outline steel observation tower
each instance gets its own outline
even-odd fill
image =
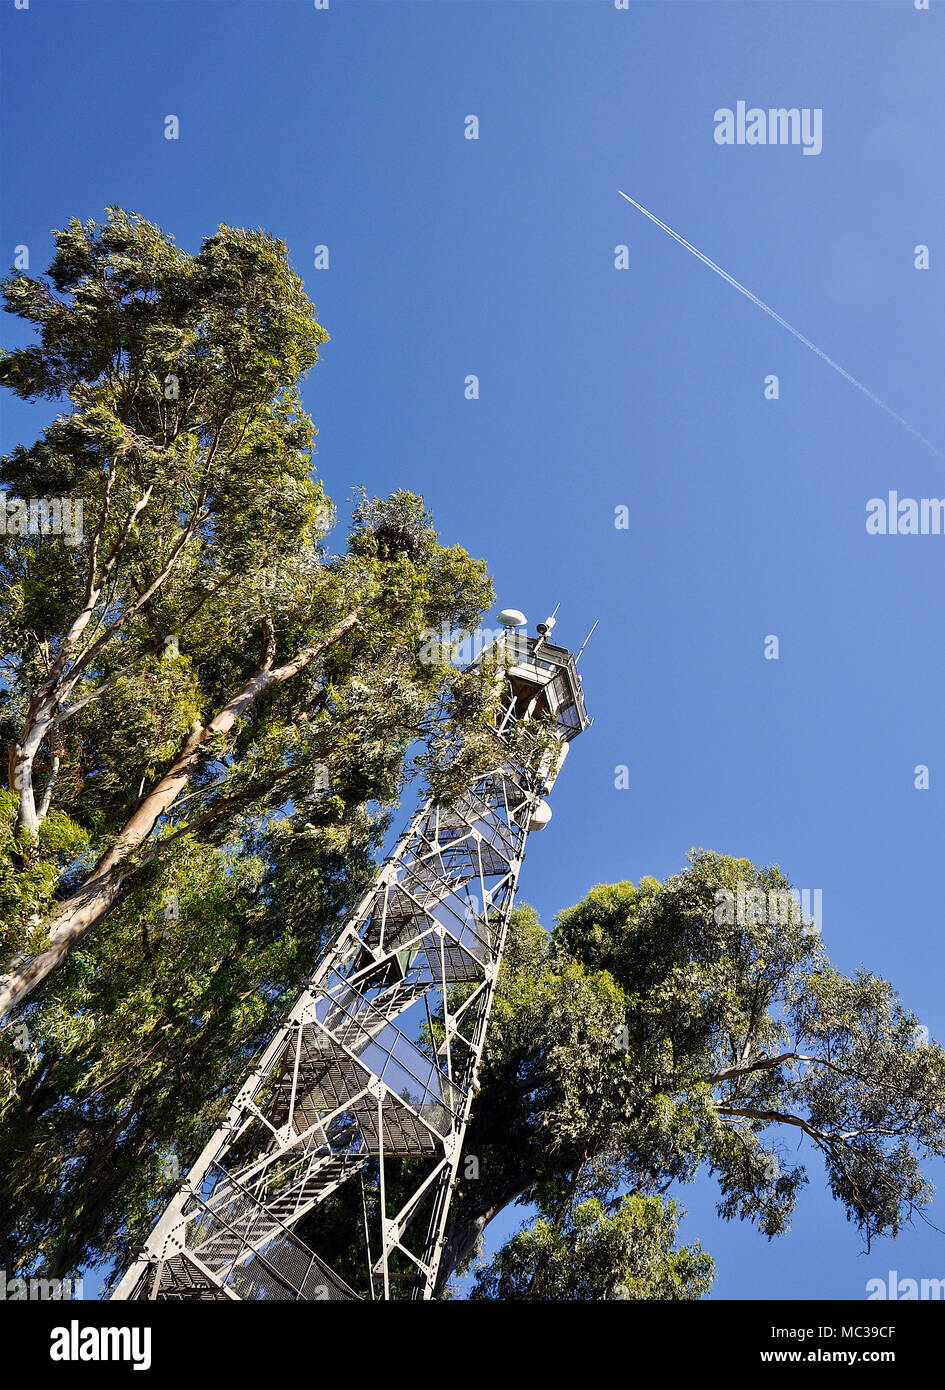
[[[493,660],[502,691],[493,764],[448,807],[428,801],[417,813],[233,1100],[228,1113],[173,1196],[111,1298],[122,1300],[350,1300],[429,1299],[437,1293],[440,1258],[503,951],[528,836],[550,821],[549,794],[571,741],[589,725],[574,655],[550,641],[554,616],[526,636],[524,614],[505,609],[502,635],[473,664]]]

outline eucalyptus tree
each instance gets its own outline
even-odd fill
[[[0,1255],[10,1273],[123,1263],[171,1184],[215,1125],[228,1093],[371,873],[391,809],[416,771],[447,798],[487,756],[493,683],[456,671],[429,632],[474,625],[492,594],[483,564],[440,542],[420,497],[361,498],[340,553],[330,551],[331,505],[311,466],[315,429],[300,400],[300,383],[327,337],[280,241],[224,226],[191,256],[146,220],[113,208],[102,226],[74,221],[58,235],[48,277],[7,279],[5,307],[38,330],[39,341],[0,357],[0,380],[23,398],[65,404],[33,445],[15,448],[1,463],[5,530],[0,558],[0,730],[8,746],[9,788],[0,794],[0,1014],[15,1010],[0,1035]],[[752,1221],[769,1237],[785,1231],[808,1173],[784,1146],[800,1137],[866,1242],[922,1215],[932,1193],[923,1165],[945,1153],[945,1055],[882,978],[836,971],[811,925],[782,907],[789,885],[778,869],[695,850],[683,874],[595,888],[546,934],[530,908],[516,912],[500,979],[461,1180],[451,1209],[440,1294],[448,1297],[470,1270],[474,1299],[696,1298],[710,1285],[712,1262],[699,1245],[677,1246],[678,1193],[701,1169],[716,1176],[722,1216]],[[345,1187],[319,1211],[320,1245],[341,1273],[353,1260]],[[519,1203],[537,1211],[490,1261],[473,1265],[488,1223]]]
[[[484,563],[440,542],[422,499],[406,491],[358,502],[348,538],[330,546],[335,513],[313,466],[314,426],[300,399],[300,383],[327,337],[282,244],[266,233],[222,227],[191,256],[145,219],[113,207],[102,225],[73,221],[59,233],[47,276],[14,275],[3,283],[4,307],[34,329],[38,340],[0,356],[0,381],[26,401],[52,401],[57,413],[33,444],[16,447],[1,461],[5,530],[0,546],[0,731],[8,748],[8,788],[0,793],[0,1009],[9,1024],[0,1034],[0,1241],[7,1270],[63,1272],[123,1255],[160,1193],[200,1147],[226,1093],[369,876],[392,808],[417,773],[444,796],[485,753],[493,686],[459,670],[427,640],[431,630],[474,627],[492,595]]]
[[[692,851],[685,871],[661,883],[652,878],[597,887],[545,932],[530,908],[517,911],[491,1022],[482,1079],[466,1141],[476,1175],[461,1182],[452,1211],[441,1291],[458,1271],[469,1269],[489,1222],[517,1204],[533,1205],[538,1214],[490,1260],[475,1266],[474,1297],[534,1298],[698,1297],[712,1275],[701,1248],[673,1246],[678,1210],[673,1197],[701,1171],[715,1176],[723,1218],[748,1220],[769,1238],[786,1231],[812,1159],[866,1244],[923,1215],[934,1191],[924,1167],[945,1154],[945,1054],[886,981],[863,969],[848,977],[831,966],[817,928],[794,906],[781,870],[705,851]]]
[[[26,505],[3,550],[0,643],[5,672],[0,713],[15,805],[5,818],[9,859],[0,1016],[29,992],[113,911],[138,871],[182,836],[218,835],[242,812],[307,801],[344,768],[369,799],[391,800],[405,749],[420,736],[476,723],[477,690],[443,663],[420,659],[420,636],[441,624],[472,625],[491,594],[484,567],[460,549],[440,546],[420,499],[401,491],[385,502],[363,500],[346,553],[330,559],[321,543],[332,509],[310,466],[315,428],[300,402],[299,383],[327,337],[281,243],[263,233],[222,227],[192,256],[146,220],[112,208],[103,227],[74,221],[59,234],[48,277],[14,276],[3,283],[5,307],[38,329],[40,342],[4,353],[0,381],[25,399],[48,398],[69,403],[33,445],[16,447],[3,461],[2,484]],[[82,517],[82,539],[54,525],[56,505]]]

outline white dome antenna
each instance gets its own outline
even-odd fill
[[[503,627],[510,629],[526,625],[527,620],[525,614],[518,610],[509,608],[500,611],[498,615],[498,620]]]

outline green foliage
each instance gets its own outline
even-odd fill
[[[11,791],[0,791],[0,958],[12,955],[14,951],[40,949],[43,941],[42,921],[49,912],[54,891],[66,871],[80,860],[89,843],[87,834],[65,812],[53,811],[42,822],[37,843],[24,861],[24,845],[17,821],[18,797]]]
[[[692,1300],[701,1298],[711,1287],[715,1263],[699,1244],[674,1249],[679,1216],[676,1204],[656,1196],[629,1195],[618,1199],[609,1213],[598,1199],[588,1199],[572,1210],[560,1227],[541,1216],[506,1243],[491,1263],[478,1270],[471,1298],[522,1301],[595,1301],[612,1299],[629,1300]]]
[[[876,1235],[894,1235],[928,1203],[932,1192],[921,1163],[945,1155],[945,1051],[925,1035],[888,983],[862,971],[849,980],[830,966],[816,930],[796,916],[725,912],[724,895],[762,890],[769,904],[791,887],[778,869],[695,849],[685,871],[661,884],[653,878],[596,887],[545,935],[533,911],[522,907],[514,913],[466,1147],[479,1157],[479,1178],[461,1182],[451,1213],[448,1263],[453,1271],[467,1267],[487,1222],[511,1203],[535,1203],[539,1216],[479,1274],[476,1297],[613,1297],[610,1274],[590,1257],[596,1234],[619,1250],[621,1237],[601,1220],[632,1221],[626,1197],[655,1201],[673,1185],[689,1183],[701,1168],[716,1175],[723,1217],[750,1220],[769,1238],[786,1230],[808,1173],[785,1152],[802,1141],[826,1171],[828,1185],[868,1244]],[[657,1260],[642,1277],[626,1265],[627,1288],[637,1276],[655,1290],[661,1266]],[[709,1269],[699,1262],[691,1296],[698,1296]]]
[[[59,1272],[125,1257],[166,1195],[174,1157],[184,1172],[219,1117],[227,1095],[367,879],[391,810],[418,772],[448,783],[444,754],[459,749],[468,768],[485,757],[494,690],[488,681],[426,657],[423,639],[442,624],[474,626],[493,597],[485,566],[457,546],[442,546],[424,500],[406,491],[359,504],[348,538],[329,546],[333,509],[313,466],[314,425],[301,404],[300,384],[328,337],[281,242],[263,232],[222,226],[191,256],[145,218],[111,207],[103,224],[72,222],[56,235],[56,254],[45,278],[14,274],[3,283],[4,307],[37,329],[37,342],[0,355],[0,382],[26,400],[55,399],[63,408],[34,444],[16,447],[0,464],[0,487],[21,499],[65,498],[82,507],[82,534],[7,534],[0,552],[0,735],[10,748],[11,790],[0,795],[0,967],[14,983],[63,932],[71,949],[0,1035],[0,1142],[8,1159],[0,1183],[0,1260],[9,1270]],[[109,889],[106,903],[83,919],[92,872]]]
[[[25,499],[65,497],[82,506],[83,534],[8,534],[0,558],[0,734],[10,749],[10,791],[0,793],[0,952],[14,980],[54,941],[70,948],[0,1036],[0,1257],[10,1273],[42,1269],[51,1277],[126,1256],[217,1121],[231,1089],[366,881],[391,808],[418,771],[446,801],[495,754],[489,728],[498,683],[488,665],[467,674],[429,653],[431,631],[473,628],[493,595],[483,563],[441,543],[422,499],[401,489],[384,500],[362,494],[347,541],[330,550],[331,505],[311,466],[315,429],[301,404],[300,383],[327,338],[281,243],[264,233],[223,227],[191,256],[145,219],[113,207],[104,225],[72,223],[59,233],[48,277],[11,276],[2,286],[6,308],[37,328],[38,342],[0,356],[0,381],[22,397],[60,400],[65,408],[36,441],[3,459],[0,487]],[[838,974],[805,924],[719,912],[738,884],[779,895],[790,887],[778,869],[696,850],[682,875],[597,887],[546,935],[530,909],[515,913],[468,1140],[480,1177],[461,1179],[451,1213],[444,1276],[469,1265],[486,1224],[510,1203],[534,1202],[538,1216],[477,1277],[476,1298],[701,1297],[712,1265],[698,1247],[676,1248],[677,1207],[664,1194],[705,1168],[717,1175],[723,1216],[751,1220],[769,1237],[786,1229],[807,1173],[778,1147],[801,1138],[823,1161],[831,1188],[865,1238],[897,1232],[930,1198],[921,1162],[945,1154],[945,1057],[882,979]]]
[[[0,1188],[6,1246],[18,1266],[61,1271],[127,1257],[129,1241],[153,1220],[155,1203],[173,1189],[174,1178],[187,1168],[290,992],[316,963],[338,914],[369,871],[370,824],[360,826],[360,877],[350,845],[344,855],[304,854],[287,822],[252,844],[234,845],[225,850],[179,841],[172,856],[148,872],[110,920],[108,934],[75,951],[13,1028],[1,1033],[2,1057],[18,1087],[6,1106],[0,1130],[7,1159]],[[17,1028],[26,1025],[30,1047],[16,1051]]]

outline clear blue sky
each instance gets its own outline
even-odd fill
[[[943,497],[943,461],[623,200],[622,187],[751,289],[943,449],[943,2],[917,12],[911,0],[679,2],[493,3],[332,0],[326,13],[307,1],[33,0],[25,12],[2,0],[5,130],[0,261],[26,243],[34,271],[49,263],[52,228],[117,203],[157,221],[191,252],[221,223],[263,227],[284,239],[332,337],[304,392],[320,431],[317,466],[341,508],[355,483],[380,493],[406,485],[427,497],[444,538],[488,559],[502,604],[522,607],[534,623],[561,600],[557,637],[575,647],[601,618],[581,665],[594,727],[578,741],[554,795],[554,822],[530,849],[522,890],[547,921],[595,883],[679,871],[690,845],[780,864],[798,886],[823,889],[824,940],[841,969],[865,965],[891,978],[934,1036],[945,1039],[945,929],[941,885],[943,813],[943,536],[867,536],[864,511],[871,496]],[[862,1298],[871,1276],[945,1277],[945,1238],[922,1226],[865,1256],[813,1161],[792,1234],[770,1244],[749,1228],[719,1224],[707,1182],[684,1191],[687,1239],[699,1235],[719,1264],[716,1298]],[[716,145],[713,114],[737,104],[822,108],[823,148]],[[33,438],[47,411],[5,401],[2,445]],[[930,244],[931,269],[912,268],[916,244]],[[781,400],[763,399],[766,374],[780,376]],[[630,270],[613,269],[616,245],[630,246]],[[780,660],[763,659],[766,635],[780,637]],[[315,245],[329,246],[330,269],[313,269]],[[930,789],[914,789],[915,765],[929,765]],[[479,375],[480,400],[464,399],[466,375]],[[166,115],[179,116],[180,140],[164,139]],[[464,139],[466,115],[479,116],[480,140]],[[614,789],[616,765],[629,766],[629,790]],[[614,529],[616,506],[629,506],[629,529]]]

